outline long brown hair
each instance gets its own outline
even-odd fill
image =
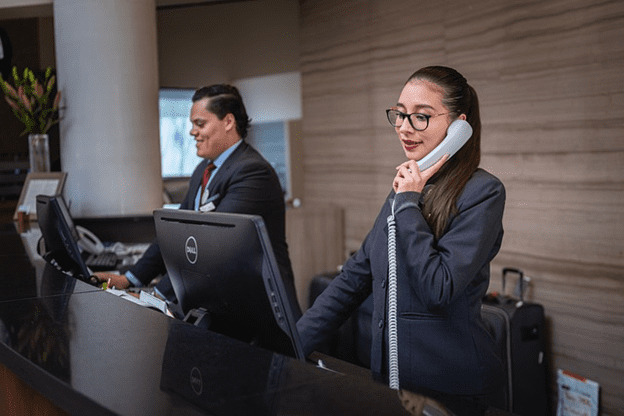
[[[469,85],[464,77],[454,69],[442,66],[428,66],[420,69],[410,76],[406,84],[417,80],[428,81],[440,87],[443,91],[443,103],[451,113],[457,116],[464,113],[473,130],[472,136],[464,146],[448,161],[442,167],[430,181],[434,183],[423,196],[423,214],[437,240],[441,237],[447,228],[450,217],[457,213],[456,202],[466,183],[479,166],[480,158],[481,125],[478,98],[475,90]]]

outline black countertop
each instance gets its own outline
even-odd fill
[[[0,293],[0,362],[45,397],[70,414],[171,415],[197,414],[230,415],[369,415],[451,414],[438,402],[420,395],[405,392],[402,396],[384,385],[374,382],[367,372],[349,364],[328,359],[333,372],[312,364],[267,351],[169,317],[157,311],[140,306],[59,272],[35,255],[32,248],[36,235],[18,235],[13,224],[0,225],[0,279],[3,289]],[[473,414],[471,410],[456,412],[456,414]]]

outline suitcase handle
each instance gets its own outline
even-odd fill
[[[510,273],[518,274],[519,278],[520,299],[523,303],[524,289],[523,287],[524,283],[524,275],[523,271],[517,268],[507,267],[502,269],[502,293],[504,294],[506,293],[505,289],[506,285],[506,275]]]

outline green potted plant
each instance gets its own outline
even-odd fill
[[[60,90],[53,94],[56,78],[51,67],[46,69],[44,78],[41,82],[29,68],[25,68],[21,77],[16,67],[13,67],[12,73],[14,85],[12,85],[0,75],[0,87],[3,91],[5,100],[18,120],[23,123],[25,128],[20,135],[29,134],[29,146],[31,171],[50,171],[48,136],[47,133],[51,127],[59,122],[59,103],[61,96]]]

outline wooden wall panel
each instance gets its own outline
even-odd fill
[[[68,414],[60,408],[55,405],[48,399],[19,378],[10,370],[5,365],[0,365],[0,408],[3,415],[31,415],[54,416],[67,416]]]
[[[405,80],[417,68],[433,64],[451,65],[462,72],[479,93],[483,126],[481,165],[502,179],[508,192],[504,223],[506,232],[501,252],[493,263],[491,289],[500,289],[500,274],[502,266],[517,266],[533,277],[528,298],[544,304],[548,320],[552,395],[556,395],[555,368],[565,368],[601,383],[601,414],[618,415],[624,407],[624,70],[624,2],[612,0],[598,3],[587,0],[510,1],[476,0],[469,4],[456,0],[436,4],[402,0],[390,2],[379,0],[357,1],[301,0],[301,61],[303,104],[302,135],[304,203],[336,204],[344,210],[344,240],[346,253],[359,248],[390,188],[395,166],[405,159],[394,132],[385,119],[384,109],[394,104]]]
[[[291,259],[298,301],[303,311],[309,307],[309,287],[312,279],[317,273],[335,271],[342,263],[342,257],[344,240],[343,233],[344,227],[342,209],[334,205],[307,205],[301,208],[291,208],[287,210],[286,219],[287,240],[289,244],[289,254]]]

